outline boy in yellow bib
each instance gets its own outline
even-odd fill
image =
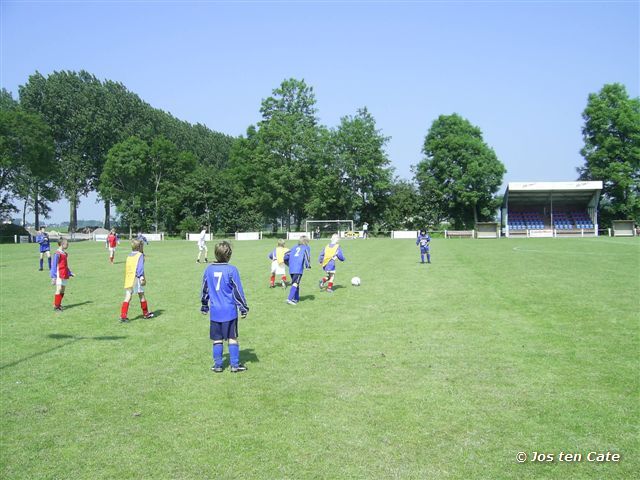
[[[138,293],[144,318],[153,318],[154,314],[148,310],[148,305],[144,293],[144,287],[146,284],[146,279],[144,273],[144,263],[143,242],[139,240],[133,240],[131,243],[132,247],[132,251],[127,258],[125,264],[125,279],[124,283],[125,293],[125,298],[122,304],[121,309],[120,322],[126,322],[129,320],[127,316],[130,301],[132,297],[133,293]]]
[[[335,276],[336,260],[345,261],[345,258],[339,244],[339,238],[337,234],[331,236],[331,241],[321,252],[319,258],[319,262],[325,272],[325,276],[320,280],[319,285],[320,289],[323,289],[326,284],[328,294],[333,292],[333,285]]]
[[[281,279],[281,287],[286,288],[285,254],[290,251],[285,246],[285,239],[279,239],[276,248],[267,257],[272,260],[271,267],[270,288],[275,288],[275,278],[277,274]]]

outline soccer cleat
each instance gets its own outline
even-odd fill
[[[327,288],[326,292],[328,293],[332,293],[335,291],[331,288]]]
[[[205,259],[205,263],[208,263],[208,259],[205,257],[204,261]]]
[[[286,288],[286,283],[283,279],[283,281],[281,281],[281,284],[282,288]]]
[[[121,323],[125,323],[129,322],[129,318],[125,317],[122,317],[119,319]]]
[[[200,263],[200,260],[198,259],[197,258],[196,263]]]
[[[211,370],[216,373],[220,373],[223,372],[223,367],[221,366],[215,366],[215,365],[211,367]]]
[[[148,313],[143,315],[143,317],[146,319],[150,319],[155,317],[153,316],[155,316],[153,312],[148,312]]]
[[[291,305],[297,305],[297,302],[296,302],[292,300],[287,300],[287,303]]]
[[[39,271],[43,271],[43,268],[39,268]]]
[[[319,288],[322,290],[324,286],[324,282],[321,280],[319,280]]]
[[[57,312],[61,312],[63,311],[63,307],[61,306],[54,306],[54,311]]]
[[[233,373],[237,373],[246,371],[248,369],[243,364],[239,364],[236,366],[231,366],[230,370],[232,374]]]

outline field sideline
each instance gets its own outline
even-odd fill
[[[276,241],[235,242],[232,263],[238,266],[251,311],[240,323],[241,360],[250,369],[242,374],[213,374],[207,318],[199,314],[199,292],[204,266],[196,264],[197,243],[173,240],[146,246],[149,307],[159,316],[144,321],[136,300],[131,303],[129,324],[118,323],[127,241],[122,243],[111,266],[103,243],[71,243],[68,262],[77,277],[69,281],[61,315],[52,311],[53,290],[47,272],[38,272],[37,248],[32,245],[0,245],[0,389],[1,415],[0,478],[43,479],[363,478],[425,479],[632,478],[640,471],[639,425],[640,241],[636,239],[601,238],[591,239],[432,240],[432,265],[419,265],[419,252],[413,241],[380,239],[343,241],[346,262],[338,266],[334,295],[319,291],[320,268],[316,259],[325,241],[311,242],[313,268],[303,276],[300,305],[286,305],[286,290],[268,288],[269,262],[266,257]],[[618,463],[559,462],[558,452],[583,453],[617,452],[623,457]],[[545,464],[515,462],[517,452],[555,453],[556,461]],[[349,285],[353,275],[361,276],[362,287]]]

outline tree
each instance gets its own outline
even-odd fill
[[[589,94],[587,105],[582,115],[585,122],[582,132],[584,143],[581,153],[585,159],[585,164],[577,169],[580,175],[580,180],[601,180],[603,184],[601,207],[601,223],[609,226],[612,219],[633,219],[636,223],[640,223],[640,99],[629,97],[623,84],[606,84],[597,94]]]
[[[483,140],[481,130],[457,114],[443,115],[434,121],[425,139],[423,150],[425,157],[415,168],[415,177],[420,191],[431,204],[440,211],[441,215],[452,220],[456,228],[472,227],[479,221],[493,219],[498,206],[495,195],[502,183],[503,176],[506,170],[493,151]]]
[[[354,218],[360,221],[373,221],[382,215],[392,184],[392,169],[384,148],[389,138],[382,135],[376,127],[375,120],[365,107],[357,110],[356,116],[344,116],[334,136],[335,148],[337,156],[337,168],[340,173],[341,181],[346,190],[346,198],[348,202],[346,214],[348,218]]]
[[[39,113],[51,129],[55,147],[55,156],[59,166],[62,191],[70,204],[70,215],[69,230],[75,231],[77,224],[77,207],[81,198],[92,190],[92,180],[95,176],[96,169],[95,142],[96,125],[101,123],[95,118],[100,109],[94,104],[99,82],[95,77],[83,71],[77,72],[55,72],[46,78],[39,73],[30,76],[26,85],[20,87],[20,103],[26,110]]]
[[[274,220],[280,218],[288,225],[293,215],[299,227],[305,212],[305,204],[315,177],[319,129],[315,106],[316,102],[312,87],[307,86],[304,80],[289,79],[282,82],[279,88],[273,90],[273,95],[262,101],[261,109],[262,119],[258,124],[256,143],[251,157],[244,160],[249,162],[256,173],[253,191],[261,211]]]
[[[150,173],[150,165],[148,161],[150,149],[146,142],[136,137],[131,137],[126,140],[115,145],[110,149],[100,178],[101,194],[113,200],[131,231],[135,225],[139,228],[145,227],[148,223],[147,219],[152,217],[152,198],[150,184],[148,180]]]
[[[5,217],[10,213],[18,210],[12,202],[12,197],[23,200],[23,223],[30,205],[35,214],[36,229],[38,228],[40,215],[42,211],[46,214],[49,208],[48,202],[58,200],[58,191],[54,183],[56,179],[56,166],[54,159],[53,141],[49,128],[38,115],[25,112],[20,108],[0,110],[0,213]]]

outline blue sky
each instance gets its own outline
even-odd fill
[[[0,84],[15,94],[36,69],[45,75],[56,70],[88,70],[100,78],[120,81],[152,105],[167,110],[179,118],[232,135],[244,134],[247,126],[259,120],[259,103],[287,77],[302,78],[315,89],[320,120],[327,126],[337,126],[340,118],[366,105],[384,134],[391,137],[387,150],[398,177],[411,178],[410,166],[421,160],[421,147],[430,125],[440,114],[458,113],[482,129],[485,139],[508,169],[504,181],[572,181],[581,162],[581,116],[589,93],[598,91],[605,83],[623,83],[631,96],[639,96],[640,48],[640,3],[636,1],[403,1],[239,1],[166,1],[1,1]],[[102,209],[93,195],[81,202],[79,218],[101,218]],[[52,221],[68,221],[68,203],[60,202],[54,208]]]

